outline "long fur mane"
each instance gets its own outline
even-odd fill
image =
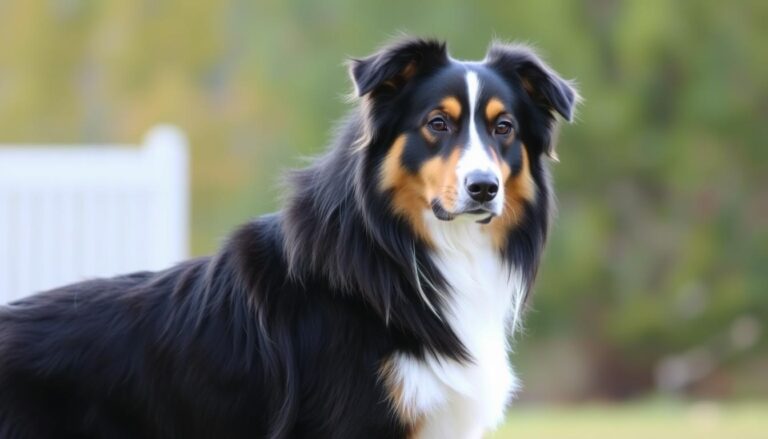
[[[423,355],[422,348],[435,355],[445,355],[457,359],[467,359],[461,343],[443,318],[445,281],[430,260],[425,243],[418,239],[404,220],[394,215],[386,198],[377,188],[377,158],[370,153],[377,145],[355,148],[354,144],[362,125],[360,112],[353,112],[343,125],[334,147],[308,167],[290,174],[289,182],[294,191],[283,212],[282,225],[285,236],[284,252],[291,276],[300,282],[304,276],[325,278],[332,287],[363,301],[392,329],[401,333],[404,340],[413,339],[414,354]],[[380,145],[388,139],[376,137]]]

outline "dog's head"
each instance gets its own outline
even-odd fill
[[[429,243],[429,234],[424,225],[425,215],[433,215],[444,222],[464,217],[485,225],[501,238],[518,221],[525,203],[535,203],[537,196],[536,172],[542,155],[554,156],[551,136],[556,113],[571,121],[578,96],[572,85],[558,76],[527,47],[495,44],[482,62],[464,62],[450,58],[443,43],[429,40],[408,39],[391,45],[367,58],[352,60],[350,70],[357,94],[362,100],[366,123],[360,146],[376,160],[378,190],[389,195],[393,211],[408,220],[419,236]]]

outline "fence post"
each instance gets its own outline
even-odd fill
[[[154,254],[156,260],[151,262],[152,266],[178,262],[188,254],[188,214],[189,210],[188,181],[188,142],[183,132],[175,126],[167,125],[159,125],[152,128],[144,138],[144,152],[153,175],[156,209],[152,210],[154,217],[151,222],[152,235],[169,244],[163,249],[166,254]]]

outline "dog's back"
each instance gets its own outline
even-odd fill
[[[146,438],[361,437],[390,437],[402,435],[402,428],[391,416],[374,371],[391,344],[383,326],[355,301],[332,301],[323,283],[294,284],[288,279],[279,248],[280,234],[277,217],[269,216],[243,227],[215,257],[193,260],[160,273],[138,273],[117,278],[88,281],[33,296],[0,309],[0,438]]]
[[[260,381],[258,364],[246,364],[246,359],[254,355],[238,335],[247,331],[248,320],[235,314],[245,306],[220,300],[247,300],[216,285],[216,275],[227,276],[226,267],[215,267],[211,259],[200,259],[157,273],[138,273],[111,279],[93,280],[35,295],[0,309],[0,438],[89,437],[111,438],[130,437],[241,437],[244,430],[255,436],[264,435],[264,400],[247,388]],[[206,291],[223,296],[206,301]]]

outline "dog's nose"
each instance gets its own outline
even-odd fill
[[[465,184],[467,190],[472,199],[479,202],[487,202],[492,200],[497,195],[499,187],[497,177],[491,173],[479,171],[476,171],[471,173],[466,177]]]

